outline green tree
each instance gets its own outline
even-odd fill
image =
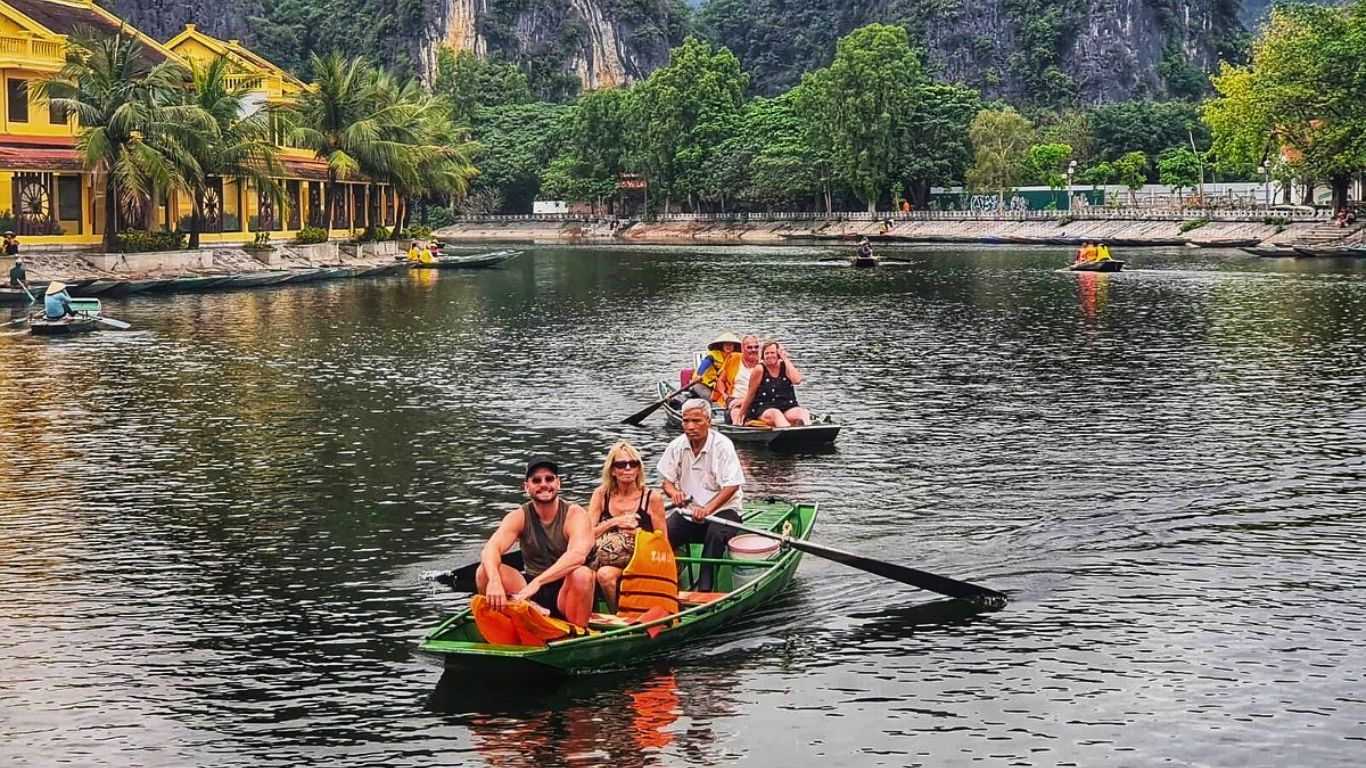
[[[969,130],[969,137],[974,148],[974,162],[967,174],[967,185],[973,189],[997,189],[1001,201],[1005,201],[1007,190],[1016,186],[1021,178],[1023,157],[1029,146],[1033,133],[1033,124],[1010,107],[984,110],[976,116]]]
[[[526,74],[514,64],[503,63],[495,57],[482,58],[470,50],[454,51],[449,48],[441,48],[437,55],[437,68],[432,87],[433,93],[446,99],[451,106],[452,116],[457,123],[470,124],[476,110],[482,107],[495,107],[513,104],[524,104],[533,101]]]
[[[564,146],[541,176],[542,194],[558,199],[601,202],[618,196],[618,185],[627,151],[628,91],[613,89],[600,89],[582,94],[563,116]]]
[[[1201,181],[1203,170],[1203,162],[1198,155],[1186,147],[1171,147],[1159,154],[1157,165],[1159,183],[1170,188],[1175,192],[1196,186]]]
[[[152,65],[138,41],[121,30],[112,36],[74,37],[67,44],[64,67],[52,77],[34,82],[35,95],[59,110],[76,116],[79,128],[75,145],[85,168],[104,188],[103,246],[113,251],[119,226],[119,201],[135,201],[145,207],[155,193],[188,186],[187,177],[202,174],[193,155],[181,141],[187,132],[212,130],[208,119],[198,107],[177,105],[178,93],[185,85],[185,70],[170,61]]]
[[[1142,151],[1150,158],[1155,158],[1163,149],[1188,143],[1187,129],[1192,129],[1197,146],[1201,152],[1210,146],[1210,132],[1200,121],[1199,107],[1193,103],[1130,101],[1099,106],[1088,112],[1088,118],[1095,143],[1094,154],[1100,159],[1112,161],[1129,151]]]
[[[1129,191],[1131,205],[1137,205],[1136,192],[1147,183],[1147,176],[1149,164],[1147,155],[1139,151],[1134,151],[1122,155],[1111,164],[1114,172],[1114,179],[1115,183],[1124,185]]]
[[[899,176],[905,180],[911,202],[922,208],[928,204],[931,187],[961,182],[973,158],[968,136],[970,124],[983,107],[978,91],[951,84],[926,83],[916,87],[914,95],[914,109],[908,145],[901,158]]]
[[[471,129],[478,146],[472,161],[480,172],[472,187],[477,190],[497,190],[505,210],[528,214],[539,192],[542,172],[561,151],[564,140],[564,116],[567,106],[537,102],[477,109]]]
[[[1345,206],[1351,178],[1366,170],[1366,118],[1366,75],[1359,63],[1366,59],[1366,2],[1359,0],[1344,8],[1294,5],[1277,6],[1252,48],[1250,62],[1244,66],[1223,65],[1213,81],[1218,95],[1206,104],[1202,114],[1214,133],[1213,153],[1220,167],[1248,169],[1265,164],[1276,154],[1288,158],[1306,181],[1326,178],[1332,183],[1334,208]]]
[[[725,48],[716,49],[696,38],[690,37],[671,52],[669,64],[657,70],[633,89],[630,104],[633,165],[644,171],[649,191],[664,194],[666,209],[674,196],[692,199],[705,191],[704,167],[710,154],[721,142],[744,106],[744,94],[748,81],[737,59]]]
[[[902,166],[902,159],[910,154],[913,131],[915,126],[917,87],[929,83],[922,69],[920,52],[911,48],[905,28],[872,23],[840,39],[820,95],[828,102],[821,111],[830,135],[836,177],[865,201],[870,212],[875,211],[880,198]]]
[[[1025,158],[1026,165],[1038,181],[1055,190],[1062,188],[1066,181],[1066,170],[1072,155],[1072,147],[1066,143],[1035,144],[1027,150]]]
[[[361,158],[376,151],[367,145],[377,140],[380,126],[374,113],[375,103],[373,91],[374,69],[362,56],[347,60],[335,52],[324,56],[314,55],[311,60],[313,71],[313,84],[286,114],[292,124],[289,136],[296,146],[310,150],[327,165],[327,182],[325,191],[324,220],[330,225],[337,203],[338,182],[361,172]]]

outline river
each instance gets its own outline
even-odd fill
[[[0,337],[0,764],[8,766],[908,766],[1333,766],[1355,764],[1366,744],[1366,464],[1365,460],[1366,263],[1259,259],[1232,252],[1151,249],[1122,253],[1134,270],[1111,276],[1056,273],[1063,250],[928,248],[883,252],[900,261],[864,271],[822,260],[835,252],[800,248],[537,247],[496,270],[421,274],[228,293],[106,300],[105,313],[135,326],[71,339]],[[470,561],[498,518],[520,500],[520,465],[531,450],[551,450],[564,462],[566,496],[586,501],[609,443],[628,437],[654,460],[671,435],[657,414],[638,429],[619,422],[722,329],[780,338],[807,375],[802,401],[848,424],[834,452],[798,455],[742,450],[749,492],[820,502],[815,540],[1003,590],[1013,599],[1002,612],[971,613],[909,588],[808,556],[790,596],[665,662],[585,677],[540,691],[464,686],[412,652],[421,633],[463,602],[418,575]]]

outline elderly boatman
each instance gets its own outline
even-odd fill
[[[670,544],[703,543],[702,556],[707,559],[724,557],[728,541],[735,533],[734,529],[706,521],[712,515],[739,523],[743,496],[741,487],[746,481],[734,447],[730,439],[711,428],[709,401],[695,397],[684,403],[682,410],[683,434],[672,441],[663,453],[657,467],[663,479],[663,490],[675,506],[686,509],[686,513],[669,517],[667,534]],[[702,565],[695,590],[705,592],[714,591],[715,565]]]

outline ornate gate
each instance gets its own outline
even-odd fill
[[[15,206],[15,231],[21,235],[45,235],[54,233],[57,225],[53,203],[53,173],[16,173],[13,177],[12,196]]]

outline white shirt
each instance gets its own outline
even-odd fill
[[[681,435],[670,442],[660,459],[657,468],[662,477],[678,486],[686,495],[691,497],[695,506],[704,507],[725,487],[737,486],[737,490],[721,508],[741,512],[745,477],[732,441],[714,429],[710,429],[701,452],[694,456],[686,435]]]
[[[734,386],[730,396],[734,401],[742,403],[747,393],[752,372],[755,367],[745,366],[742,362],[736,375]]]

